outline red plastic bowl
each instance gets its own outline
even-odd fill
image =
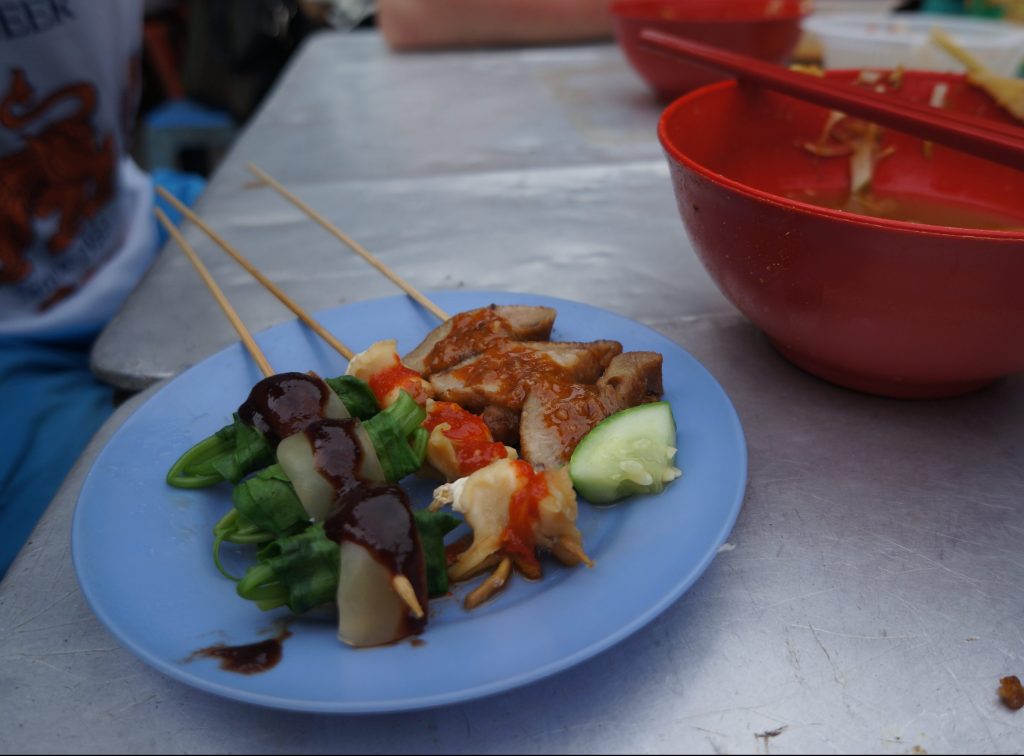
[[[800,21],[811,9],[805,0],[616,0],[611,7],[617,39],[631,65],[662,98],[673,98],[702,86],[729,78],[707,68],[677,60],[640,48],[639,31],[652,28],[745,54],[774,63],[784,62],[795,48],[801,35]]]
[[[1024,368],[1024,173],[886,130],[883,143],[895,146],[895,153],[879,163],[873,180],[876,193],[908,195],[958,203],[1020,219],[1021,231],[975,230],[880,219],[819,207],[791,198],[804,191],[840,192],[849,187],[849,160],[817,158],[794,145],[820,135],[828,110],[771,92],[726,81],[677,99],[662,115],[659,128],[681,217],[698,255],[720,289],[793,363],[827,380],[862,391],[896,397],[940,397],[966,393]],[[954,74],[908,73],[896,97],[927,104],[937,81],[949,84],[949,108],[1011,121],[987,96]],[[830,72],[830,77],[852,80],[854,72]]]

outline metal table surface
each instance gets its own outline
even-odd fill
[[[458,286],[534,291],[596,302],[643,321],[686,348],[715,375],[735,404],[747,434],[750,466],[746,502],[727,546],[695,586],[653,623],[601,655],[552,678],[481,701],[414,713],[348,717],[270,711],[210,696],[163,677],[119,645],[88,610],[70,563],[69,529],[78,489],[103,445],[156,388],[128,400],[91,442],[0,588],[0,749],[4,752],[679,752],[1024,752],[1024,717],[1001,706],[995,692],[1000,676],[1024,673],[1024,558],[1024,375],[956,400],[920,402],[886,400],[835,388],[792,367],[717,294],[686,243],[651,131],[658,111],[610,47],[389,57],[375,38],[327,35],[308,46],[219,172],[199,209],[313,309],[393,291],[267,191],[242,192],[245,160],[258,159],[424,289]],[[234,339],[174,256],[166,252],[98,349],[96,367],[131,388],[170,375]],[[252,324],[267,325],[290,317],[225,264],[216,269]],[[438,142],[433,155],[407,145],[401,159],[384,160],[372,135],[394,135],[407,123],[411,143]],[[517,126],[498,132],[485,112],[460,108],[467,93],[484,99]],[[536,109],[528,118],[485,85],[488,77],[508,85],[508,98]],[[294,262],[298,254],[325,262],[324,273],[308,273]],[[309,139],[280,125],[311,125]],[[359,114],[353,137],[342,127]],[[608,114],[595,104],[604,91]]]

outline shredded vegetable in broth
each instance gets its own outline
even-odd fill
[[[807,190],[788,194],[790,198],[823,207],[878,218],[957,228],[1014,231],[1024,230],[1024,214],[1015,215],[1002,211],[929,196],[884,193],[871,186],[878,163],[895,153],[895,146],[882,147],[883,129],[876,124],[849,116],[839,111],[831,111],[819,135],[813,140],[798,141],[795,146],[818,158],[827,159],[843,158],[850,162],[850,178],[848,188],[834,191]],[[891,72],[861,71],[855,83],[882,93],[899,90],[903,83],[903,71],[899,68]],[[933,88],[930,99],[931,107],[945,107],[949,89],[948,83],[938,81]],[[931,142],[923,142],[923,154],[930,159],[933,146]],[[815,70],[803,70],[810,75],[821,75]]]

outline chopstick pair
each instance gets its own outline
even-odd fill
[[[888,127],[1020,170],[1024,170],[1024,128],[1013,126],[963,113],[957,113],[932,107],[897,101],[874,91],[799,73],[756,59],[652,29],[645,29],[639,34],[647,49],[658,53],[711,67],[787,95],[873,121]]]
[[[254,265],[186,205],[162,187],[157,187],[156,191],[177,210],[200,229],[295,314],[320,337],[347,360],[351,360],[355,353],[334,336],[303,308],[271,281]],[[247,167],[265,183],[276,190],[363,258],[441,320],[446,321],[449,316],[434,303],[398,275],[372,254],[264,171],[250,163]],[[208,270],[181,232],[160,208],[155,208],[154,212],[158,220],[173,238],[196,269],[240,337],[241,341],[266,377],[274,372],[269,362],[250,332]]]

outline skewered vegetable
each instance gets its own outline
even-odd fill
[[[233,491],[234,508],[215,527],[215,562],[219,565],[219,546],[224,541],[239,543],[264,543],[302,528],[311,520],[324,520],[337,508],[339,498],[355,488],[365,485],[397,481],[421,467],[425,458],[428,432],[420,426],[426,413],[404,391],[396,402],[363,424],[353,418],[317,421],[281,442],[278,448],[278,463],[239,483]]]
[[[427,581],[423,549],[406,494],[397,485],[360,489],[352,493],[325,526],[328,537],[340,544],[340,573],[336,598],[339,613],[338,638],[351,646],[364,647],[386,644],[423,631],[426,627]]]
[[[256,602],[261,609],[268,611],[285,605],[294,613],[301,614],[316,607],[333,602],[336,591],[339,571],[338,545],[327,538],[322,522],[318,523],[295,535],[280,538],[264,546],[257,555],[258,563],[249,569],[235,587],[239,596]]]
[[[258,563],[250,568],[238,583],[236,589],[239,596],[257,603],[260,608],[266,611],[285,606],[298,615],[325,604],[333,604],[337,592],[340,567],[339,545],[328,538],[322,523],[318,523],[295,535],[281,537],[263,547],[257,554]],[[430,597],[444,596],[449,589],[443,536],[461,524],[461,520],[447,513],[418,510],[413,515],[423,549],[427,578],[427,590]]]
[[[249,473],[271,463],[277,443],[302,429],[315,420],[326,418],[338,419],[352,417],[369,420],[378,410],[375,398],[366,384],[351,376],[323,379],[311,373],[288,372],[271,376],[258,382],[234,416],[233,422],[197,444],[183,454],[168,472],[167,481],[172,487],[195,488],[210,486],[225,480],[236,483]]]

